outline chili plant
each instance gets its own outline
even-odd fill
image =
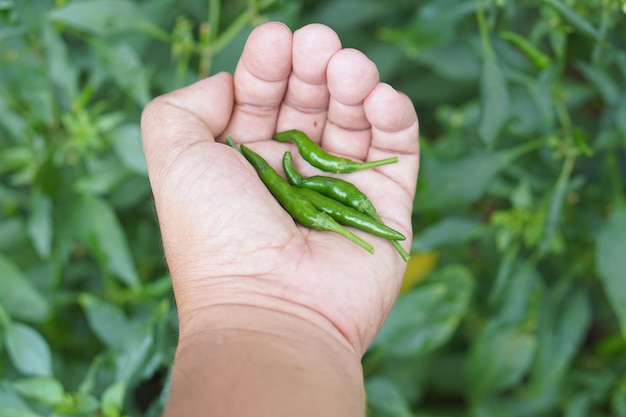
[[[337,31],[345,47],[360,48],[378,65],[382,80],[410,96],[421,120],[421,170],[414,206],[411,268],[423,261],[421,281],[405,286],[391,314],[363,360],[370,416],[626,416],[626,218],[624,178],[626,171],[626,20],[624,0],[360,0],[268,0],[204,1],[58,0],[54,2],[3,0],[0,9],[0,414],[39,416],[155,416],[161,413],[175,345],[176,316],[158,234],[140,142],[138,122],[141,109],[150,98],[221,70],[233,71],[245,38],[254,25],[269,19],[283,21],[293,29],[310,22],[323,22]]]

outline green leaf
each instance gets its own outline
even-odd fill
[[[600,278],[604,287],[605,293],[615,314],[621,329],[622,334],[626,339],[626,280],[624,274],[626,270],[626,208],[618,208],[611,215],[600,231],[596,244],[595,258]]]
[[[18,380],[12,383],[12,387],[23,396],[34,400],[42,404],[49,406],[54,406],[60,404],[64,399],[64,388],[60,381],[54,378],[48,377],[35,377]]]
[[[26,120],[17,112],[13,111],[9,104],[7,94],[0,83],[0,114],[3,114],[0,118],[0,127],[4,127],[8,134],[8,138],[12,139],[16,142],[23,140],[23,133],[26,129]]]
[[[31,203],[31,215],[28,221],[27,228],[29,236],[37,252],[41,257],[46,258],[50,255],[51,251],[53,227],[52,218],[52,203],[49,197],[41,192],[36,191],[32,194]]]
[[[140,106],[145,106],[150,99],[149,84],[149,77],[146,69],[137,53],[127,44],[113,45],[102,45],[98,48],[104,59],[104,67],[121,89]]]
[[[447,162],[437,161],[432,154],[425,153],[422,157],[420,177],[420,185],[414,200],[413,211],[418,212],[441,209],[451,207],[466,205],[481,197],[490,183],[497,174],[519,156],[531,149],[531,143],[514,149],[492,152],[481,152],[458,160]]]
[[[317,7],[315,11],[309,18],[311,21],[322,22],[338,31],[346,31],[360,26],[376,19],[385,11],[385,6],[375,1],[359,0],[335,0],[334,2],[324,3],[320,3],[320,7]]]
[[[42,30],[42,36],[47,62],[47,70],[50,78],[56,88],[59,95],[59,101],[62,105],[63,109],[68,110],[78,96],[78,69],[70,60],[67,47],[60,35],[48,24],[44,24]]]
[[[0,385],[0,416],[5,417],[41,417],[33,411],[16,392],[9,387]]]
[[[616,104],[620,98],[624,96],[620,90],[620,86],[614,80],[606,69],[593,66],[586,62],[578,62],[576,66],[588,81],[595,85],[605,101],[609,104],[612,105]]]
[[[18,371],[25,375],[40,376],[52,376],[52,357],[49,345],[43,337],[36,330],[29,326],[18,322],[13,322],[5,332],[5,344],[10,358],[13,364]]]
[[[64,180],[62,170],[57,165],[54,159],[55,152],[50,152],[48,156],[37,168],[33,182],[41,192],[53,198],[55,197],[64,184]]]
[[[13,409],[6,407],[1,404],[0,405],[0,414],[4,417],[43,417],[43,416],[34,412],[30,411],[21,411]]]
[[[480,222],[469,219],[449,217],[423,230],[417,235],[412,244],[412,251],[418,252],[431,250],[448,245],[461,245],[472,239],[477,237],[486,231],[487,227]]]
[[[611,406],[614,417],[626,417],[626,379],[622,378],[621,384],[615,389],[611,397]]]
[[[127,388],[125,381],[119,381],[107,388],[102,395],[101,406],[102,413],[104,417],[120,417],[122,411],[125,393]]]
[[[623,95],[620,100],[615,111],[614,120],[617,127],[622,136],[626,138],[626,95]]]
[[[540,72],[535,79],[533,79],[532,84],[526,86],[534,100],[536,108],[533,110],[540,114],[543,120],[541,132],[546,132],[552,130],[555,123],[555,112],[553,100],[553,95],[555,90],[555,86],[560,81],[558,72],[554,65]]]
[[[535,79],[530,80],[524,79],[523,87],[513,86],[510,92],[511,104],[511,111],[514,116],[508,126],[508,131],[507,135],[522,137],[529,135],[535,135],[548,129],[550,121],[549,115],[552,110],[552,106],[551,99],[548,100],[548,111],[545,112],[541,102],[541,96],[537,93],[539,80]]]
[[[498,305],[502,304],[502,300],[506,296],[506,292],[510,292],[508,289],[512,282],[517,282],[517,280],[513,280],[514,268],[515,267],[519,266],[517,256],[519,247],[514,246],[509,246],[505,252],[501,254],[500,261],[496,275],[495,281],[492,286],[488,298],[489,305]]]
[[[523,398],[518,399],[512,396],[502,396],[484,398],[478,403],[472,404],[471,411],[468,415],[474,417],[531,417],[529,416],[538,417],[538,414],[532,414],[528,402]],[[419,417],[423,416],[415,416]]]
[[[384,355],[399,357],[421,355],[432,351],[443,344],[449,339],[464,315],[472,295],[474,283],[472,275],[466,268],[459,266],[449,266],[434,274],[411,290],[399,297],[383,327],[370,347],[381,349]]]
[[[0,303],[12,317],[22,320],[38,322],[43,320],[48,314],[48,302],[32,284],[19,268],[8,258],[0,254],[0,295]]]
[[[488,148],[493,148],[496,142],[498,135],[511,116],[510,107],[510,100],[505,78],[496,60],[492,55],[488,55],[484,63],[481,75],[481,83],[480,81],[482,106],[481,119],[478,128],[479,135]]]
[[[124,351],[119,354],[116,358],[116,366],[117,370],[116,377],[121,380],[131,380],[139,372],[143,370],[154,343],[154,335],[151,327],[148,328],[131,338],[125,347]]]
[[[151,199],[152,192],[148,178],[143,176],[127,175],[124,181],[116,186],[112,191],[110,195],[110,201],[119,211],[130,210],[136,211],[147,201]],[[146,246],[142,246],[141,253],[146,254],[155,251],[161,252],[159,245],[150,245],[150,247]],[[140,227],[148,227],[144,217],[144,226]],[[158,237],[158,231],[152,235]],[[140,263],[142,262],[139,258],[136,262]],[[142,255],[137,254],[136,257],[142,257]],[[149,255],[151,258],[153,255]]]
[[[546,394],[549,389],[557,389],[558,385],[565,376],[568,368],[576,355],[591,322],[591,303],[584,289],[575,287],[570,280],[562,280],[555,288],[551,290],[543,300],[539,316],[538,339],[537,353],[531,377],[532,392],[536,395]]]
[[[479,77],[481,69],[481,62],[474,52],[469,48],[465,42],[457,42],[422,51],[415,58],[432,68],[433,71],[446,79],[457,82],[468,82],[475,83]]]
[[[397,25],[384,28],[380,35],[383,39],[394,41],[405,46],[408,55],[419,59],[422,52],[439,46],[444,46],[454,39],[459,23],[464,18],[475,11],[475,2],[466,2],[460,3],[454,0],[439,0],[422,3],[419,8],[409,27],[397,29]]]
[[[6,11],[10,10],[15,7],[15,1],[13,0],[0,0],[0,11]]]
[[[90,327],[100,340],[111,349],[121,351],[136,332],[136,327],[127,319],[122,311],[115,305],[102,300],[90,294],[83,293],[79,296],[78,300],[86,315]]]
[[[581,128],[574,128],[571,133],[574,147],[576,151],[583,155],[588,156],[593,156],[594,152],[590,145],[589,146],[590,140],[585,131]]]
[[[516,258],[517,250],[506,253],[499,268],[496,282],[488,300],[499,310],[492,318],[493,323],[510,323],[533,322],[538,314],[539,304],[542,294],[541,278],[531,261]]]
[[[159,30],[154,25],[147,20],[134,2],[126,0],[89,0],[80,2],[70,2],[63,6],[55,9],[50,12],[48,16],[53,22],[62,23],[76,29],[88,32],[98,36],[108,36],[123,32],[132,31],[148,31]]]
[[[592,407],[593,399],[593,393],[587,392],[583,392],[571,398],[566,407],[563,416],[566,417],[585,417],[589,416]]]
[[[601,37],[597,29],[592,25],[573,9],[567,5],[563,0],[541,0],[546,4],[550,6],[560,13],[565,20],[584,35],[593,39],[593,40],[600,41]]]
[[[545,252],[552,247],[557,231],[557,227],[562,220],[561,215],[568,187],[573,170],[575,161],[574,157],[569,157],[564,160],[561,172],[551,193],[544,229],[544,237],[540,245],[540,249]]]
[[[393,383],[404,399],[411,404],[413,404],[422,399],[426,385],[439,376],[445,377],[450,374],[450,369],[445,367],[448,365],[435,361],[440,358],[439,352],[422,356],[404,357],[400,358],[384,357],[380,357],[373,351],[364,358],[363,364],[364,374],[370,375],[374,378],[382,377]],[[441,387],[441,378],[436,383],[437,387]],[[436,375],[433,374],[432,369],[437,369]]]
[[[97,416],[99,415],[98,411],[100,407],[100,403],[96,397],[87,393],[80,392],[72,394],[72,400],[70,404],[64,406],[63,410],[67,413],[62,415],[64,417],[67,415],[85,417]]]
[[[126,381],[130,384],[152,377],[159,367],[169,359],[171,345],[163,342],[168,339],[169,330],[166,326],[170,319],[170,303],[166,301],[159,304],[152,315],[141,323],[137,323],[137,329],[128,339],[123,350],[116,355],[114,360],[116,370],[115,379]]]
[[[386,378],[378,377],[373,377],[366,380],[365,387],[368,407],[371,407],[375,416],[396,417],[413,417],[409,405],[406,400],[402,395],[398,387]]]
[[[5,93],[5,89],[0,87],[0,94],[8,94],[14,107],[24,119],[30,122],[29,126],[35,121],[46,124],[52,124],[57,122],[55,97],[52,86],[47,79],[41,75],[45,70],[45,64],[41,61],[39,52],[22,47],[16,55],[15,60],[8,65],[5,60],[2,65],[2,83],[11,83],[6,86],[11,89]],[[26,142],[23,131],[16,139]],[[12,114],[7,114],[9,125],[13,120]]]
[[[147,168],[141,140],[141,134],[139,125],[129,123],[117,127],[112,133],[113,147],[115,152],[126,167],[138,174],[147,177]]]
[[[129,177],[129,172],[121,167],[118,161],[111,159],[110,160],[102,161],[92,164],[91,171],[84,174],[74,182],[72,188],[75,192],[79,193],[99,195],[110,195],[112,191],[125,184]]]
[[[487,395],[496,393],[513,386],[520,382],[530,368],[536,347],[537,341],[534,335],[515,325],[490,322],[475,339],[466,364],[466,378],[467,384],[466,391],[472,402],[479,402]]]
[[[113,274],[126,284],[132,287],[139,286],[139,279],[129,247],[122,227],[111,205],[104,200],[93,196],[83,195],[77,204],[80,218],[75,220],[79,222],[79,231],[81,239],[86,243],[104,268]]]
[[[26,233],[26,229],[22,220],[14,217],[10,217],[5,219],[0,220],[0,236],[3,236],[0,240],[0,256],[7,260],[17,252],[16,249],[25,246],[31,246]],[[0,185],[0,200],[4,200],[5,207],[9,207],[9,210],[14,210],[14,205],[18,203],[9,196],[7,199]],[[11,298],[1,292],[0,292],[0,301]],[[3,278],[0,273],[0,283],[7,282],[10,280]],[[0,272],[4,269],[0,259]]]

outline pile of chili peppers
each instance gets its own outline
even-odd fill
[[[294,220],[304,226],[318,230],[332,231],[350,240],[369,252],[374,253],[374,247],[341,225],[351,226],[375,235],[388,239],[404,260],[408,261],[409,255],[397,241],[405,240],[405,236],[385,225],[367,196],[351,183],[338,178],[320,175],[304,177],[296,170],[290,152],[285,152],[283,159],[283,168],[288,180],[283,179],[262,157],[244,145],[238,148],[231,138],[227,136],[226,141],[228,145],[241,152],[256,170],[260,178],[271,193]],[[298,130],[289,130],[274,135],[273,139],[282,142],[291,142],[295,144],[302,157],[313,166],[325,172],[340,173],[347,173],[398,162],[398,158],[394,157],[376,161],[359,162],[329,154],[309,138],[305,133]]]

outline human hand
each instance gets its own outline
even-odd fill
[[[405,249],[411,245],[411,211],[418,170],[418,121],[410,99],[380,81],[376,66],[359,51],[342,48],[336,33],[323,25],[309,25],[293,33],[283,25],[271,22],[255,29],[247,42],[233,78],[224,72],[153,100],[145,110],[141,121],[144,147],[167,260],[173,280],[182,332],[204,311],[214,306],[233,304],[266,308],[305,318],[324,328],[362,355],[383,323],[397,295],[406,265],[387,240],[356,232],[375,246],[376,254],[370,254],[339,235],[311,230],[297,225],[277,203],[242,156],[221,143],[226,135],[260,153],[280,172],[280,159],[289,146],[270,140],[274,131],[301,129],[330,152],[358,160],[373,160],[398,155],[399,163],[344,176],[368,195],[386,224],[406,235]],[[297,168],[306,176],[316,172],[293,153]]]

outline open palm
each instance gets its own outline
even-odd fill
[[[387,224],[407,236],[404,246],[408,249],[411,235],[411,210],[418,169],[418,121],[409,98],[380,82],[376,66],[359,51],[342,48],[336,33],[323,25],[309,25],[293,33],[281,23],[267,23],[251,32],[233,78],[224,72],[153,100],[144,111],[142,122],[144,147],[168,264],[172,275],[181,321],[208,306],[227,303],[249,304],[297,313],[304,309],[331,323],[359,353],[363,353],[384,321],[396,297],[405,264],[387,240],[356,232],[376,248],[374,256],[337,234],[309,230],[296,224],[267,191],[251,166],[239,153],[221,143],[227,134],[238,143],[245,143],[269,161],[278,171],[283,153],[291,149],[298,169],[305,175],[320,173],[299,158],[293,147],[270,140],[273,132],[291,129],[303,130],[327,150],[356,160],[372,160],[398,155],[399,163],[344,176],[368,195]]]

